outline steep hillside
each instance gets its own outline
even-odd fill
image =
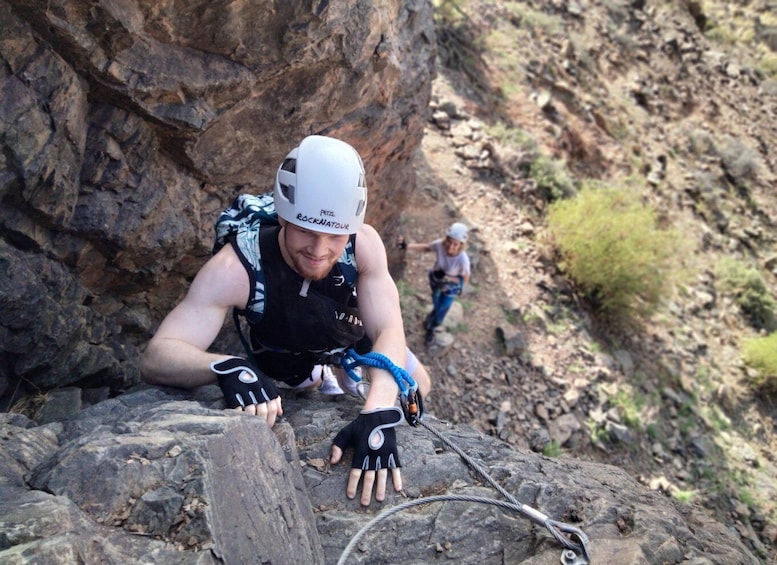
[[[441,2],[437,12],[440,71],[434,87],[433,113],[416,166],[419,188],[396,230],[411,241],[428,241],[441,236],[449,223],[461,219],[474,228],[469,250],[476,263],[472,283],[460,302],[464,313],[426,349],[420,324],[429,306],[426,275],[431,260],[421,255],[402,257],[399,278],[410,342],[431,369],[436,385],[428,406],[438,417],[470,423],[509,442],[551,455],[604,461],[623,467],[640,480],[682,503],[701,505],[735,530],[766,562],[774,558],[777,533],[774,402],[756,386],[740,355],[742,339],[775,329],[747,318],[721,280],[719,265],[724,257],[760,272],[771,296],[775,296],[777,266],[774,185],[777,163],[773,149],[777,134],[777,81],[769,77],[775,29],[766,1],[726,10],[724,4],[685,2],[483,2]],[[547,159],[555,175],[567,175],[576,182],[592,178],[633,187],[684,239],[678,245],[685,273],[658,313],[636,329],[607,325],[555,266],[544,223],[549,196],[531,171],[538,159]]]

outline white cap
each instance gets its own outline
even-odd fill
[[[463,243],[467,241],[467,235],[468,229],[466,225],[460,222],[456,222],[451,225],[448,230],[446,234],[449,237],[453,239]]]

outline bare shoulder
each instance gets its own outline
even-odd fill
[[[196,276],[188,292],[192,299],[198,299],[214,305],[232,307],[230,306],[244,307],[247,302],[250,284],[247,272],[231,245],[226,245],[205,263]]]
[[[363,224],[357,234],[356,245],[356,260],[360,273],[383,269],[387,269],[387,258],[385,248],[379,234],[371,225]]]
[[[375,240],[381,244],[382,247],[382,242],[378,233],[376,229],[369,224],[364,223],[357,234],[359,241],[365,240],[371,241]]]

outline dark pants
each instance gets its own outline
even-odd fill
[[[432,296],[433,310],[428,319],[427,329],[432,329],[437,326],[441,325],[455,298],[461,291],[463,282],[460,278],[458,284],[446,277],[444,271],[429,271],[429,281],[432,292]]]
[[[434,327],[441,325],[455,298],[455,295],[448,294],[439,290],[435,290],[432,294],[433,309],[431,322],[431,326]]]

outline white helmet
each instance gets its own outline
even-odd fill
[[[466,225],[460,222],[456,222],[451,225],[448,230],[446,234],[449,237],[455,240],[463,243],[467,241],[467,235],[468,229]]]
[[[340,140],[329,137],[314,135],[303,139],[299,146],[292,150],[278,169],[273,193],[275,208],[279,216],[292,224],[315,231],[333,234],[352,234],[357,232],[363,224],[367,198],[364,166],[358,153],[352,146]]]

